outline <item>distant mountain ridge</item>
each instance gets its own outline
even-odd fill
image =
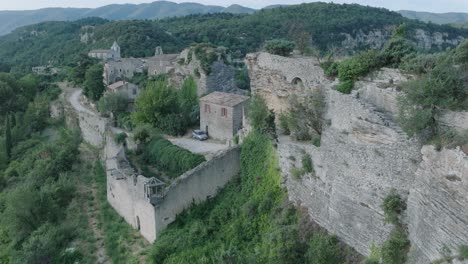
[[[113,4],[93,9],[85,8],[49,8],[27,11],[0,11],[0,35],[8,34],[18,27],[35,24],[46,21],[70,21],[90,17],[98,17],[111,20],[151,19],[155,19],[178,16],[183,16],[193,14],[221,13],[223,12],[237,14],[247,14],[255,12],[256,10],[238,5],[232,5],[228,7],[206,5],[195,3],[177,3],[166,1],[157,1],[157,2],[141,4]]]
[[[468,23],[468,13],[455,12],[445,13],[437,13],[423,12],[404,10],[400,10],[399,13],[405,17],[412,19],[416,19],[425,22],[431,22],[437,24],[464,24]]]

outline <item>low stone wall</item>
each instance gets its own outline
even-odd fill
[[[172,185],[168,187],[166,196],[163,203],[156,207],[156,226],[157,232],[164,229],[166,226],[175,220],[176,216],[189,207],[194,203],[200,203],[216,195],[218,191],[232,179],[240,173],[240,147],[236,146],[219,154],[209,161],[206,162],[179,177]]]

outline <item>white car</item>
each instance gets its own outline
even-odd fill
[[[208,136],[206,132],[201,130],[194,130],[192,133],[192,138],[196,139],[197,140],[203,141],[208,139]]]

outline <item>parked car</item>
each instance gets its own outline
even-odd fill
[[[194,130],[192,133],[192,138],[196,139],[197,140],[203,141],[208,139],[208,136],[206,132],[201,130]]]

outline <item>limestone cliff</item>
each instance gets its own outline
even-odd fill
[[[403,223],[407,225],[411,244],[409,255],[411,263],[428,263],[442,258],[444,249],[449,247],[452,255],[456,255],[457,247],[468,243],[468,188],[468,156],[459,149],[444,149],[439,152],[429,146],[424,146],[415,138],[410,139],[393,120],[397,113],[397,100],[401,83],[413,78],[391,69],[384,69],[355,84],[358,89],[348,96],[332,89],[332,82],[327,80],[316,62],[307,58],[285,58],[262,53],[248,55],[247,60],[252,80],[252,93],[265,97],[268,106],[276,111],[288,109],[288,97],[294,94],[300,94],[308,89],[321,88],[326,95],[327,111],[325,117],[327,121],[322,135],[321,146],[316,147],[307,142],[293,142],[287,136],[280,137],[278,152],[285,185],[291,200],[307,209],[312,219],[364,255],[368,255],[372,244],[379,246],[386,240],[393,226],[384,223],[384,215],[381,204],[392,187],[407,201],[408,207],[403,216]],[[294,177],[292,172],[294,167],[301,167],[301,157],[307,152],[312,158],[315,171],[299,179]],[[455,113],[457,127],[463,128],[460,117],[466,118],[466,112]],[[303,87],[299,87],[290,82],[295,78],[302,79]]]

